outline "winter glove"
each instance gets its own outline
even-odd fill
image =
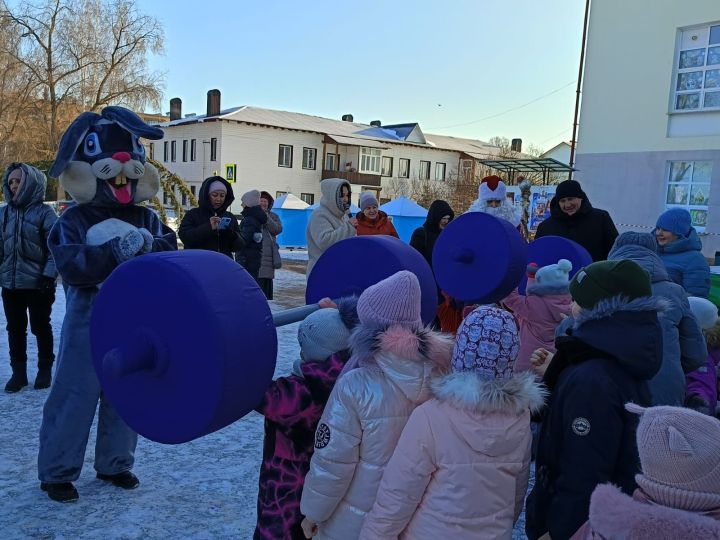
[[[253,234],[253,238],[254,242],[259,243],[263,242],[262,241],[262,238],[263,236],[261,232],[257,232]]]
[[[120,238],[119,242],[120,258],[122,262],[130,259],[136,255],[143,247],[145,241],[142,234],[136,229],[127,232],[124,236]]]
[[[141,234],[144,240],[144,244],[142,248],[142,253],[148,253],[152,252],[153,245],[154,239],[153,235],[147,229],[143,228],[139,228],[138,230]]]

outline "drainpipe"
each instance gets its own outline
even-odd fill
[[[573,133],[571,143],[570,164],[571,169],[575,164],[575,157],[577,141],[577,131],[579,123],[580,102],[582,85],[582,81],[586,48],[587,35],[590,6],[590,0],[586,0],[583,29],[580,58],[579,69],[576,92],[576,98],[573,125]],[[572,179],[573,171],[569,171],[568,180]]]

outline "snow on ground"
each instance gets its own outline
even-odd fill
[[[308,261],[308,251],[305,249],[281,249],[280,251],[282,260],[291,260]]]
[[[32,386],[36,370],[36,348],[34,336],[30,335],[28,346],[30,386],[15,394],[0,393],[0,493],[3,501],[0,507],[0,529],[4,538],[81,539],[156,539],[179,538],[205,539],[226,538],[250,539],[254,530],[258,472],[262,451],[263,429],[262,417],[254,412],[220,431],[183,445],[163,445],[140,438],[134,470],[142,483],[136,491],[125,491],[97,480],[93,466],[96,424],[91,430],[82,474],[75,484],[80,494],[80,501],[70,504],[52,502],[39,488],[37,473],[38,434],[42,416],[42,408],[49,390],[35,391]],[[275,281],[277,301],[270,303],[274,310],[303,304],[305,275],[281,269]],[[276,376],[289,374],[298,351],[296,337],[297,323],[278,329],[279,349]],[[65,306],[63,288],[59,286],[52,318],[57,347]],[[6,333],[0,331],[0,384],[4,385],[10,375]],[[4,316],[0,312],[0,326],[5,327]],[[514,538],[525,538],[518,531]],[[523,530],[521,521],[515,531]]]

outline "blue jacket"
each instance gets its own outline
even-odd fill
[[[710,283],[710,268],[701,251],[702,243],[693,227],[687,237],[681,237],[667,245],[658,247],[658,253],[666,267],[671,280],[684,288],[688,295],[697,296],[705,298],[709,297]]]
[[[690,308],[685,291],[679,284],[671,282],[664,265],[656,253],[642,246],[635,244],[620,245],[617,241],[608,258],[612,260],[628,259],[637,263],[651,275],[653,296],[668,300],[668,307],[658,315],[663,331],[663,347],[662,364],[659,372],[649,382],[653,405],[683,406],[685,398],[686,388],[685,374],[704,366],[707,358],[707,349],[705,339]]]
[[[615,298],[601,302],[592,310],[582,312],[575,320],[571,335],[561,337],[556,340],[557,351],[543,379],[551,393],[539,437],[536,461],[536,482],[526,506],[526,531],[529,539],[534,540],[548,532],[553,539],[568,539],[588,519],[590,496],[597,484],[614,483],[629,495],[635,488],[635,474],[640,472],[636,443],[637,416],[626,411],[624,407],[628,401],[644,406],[650,406],[650,395],[647,383],[660,369],[662,350],[662,330],[657,313],[661,303],[652,298],[641,298],[628,302]]]
[[[48,237],[51,229],[57,220],[55,212],[47,205],[43,203],[46,186],[45,174],[33,167],[21,163],[20,167],[25,172],[25,179],[21,185],[15,202],[8,185],[8,178],[11,171],[7,170],[3,178],[3,193],[8,204],[0,208],[0,222],[2,238],[0,242],[0,286],[9,289],[39,289],[44,281],[54,280],[57,276],[54,260],[47,246]]]

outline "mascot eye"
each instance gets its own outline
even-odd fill
[[[100,145],[99,139],[96,133],[91,133],[85,138],[84,149],[84,153],[88,156],[94,156],[99,154],[103,151]]]

